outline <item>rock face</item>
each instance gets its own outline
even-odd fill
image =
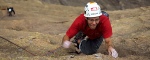
[[[150,0],[93,0],[94,1],[98,3],[102,8],[102,9],[107,10],[118,10],[127,9],[141,7],[146,6],[150,6],[149,2],[150,4]],[[86,3],[92,0],[42,0],[41,1],[48,3],[57,4],[71,6],[85,6]]]
[[[62,41],[63,36],[66,34],[66,30],[67,30],[74,20],[79,14],[83,13],[83,8],[87,2],[91,0],[89,0],[83,1],[85,0],[78,1],[80,0],[0,0],[0,35],[2,38],[0,38],[0,60],[53,60],[150,60],[150,41],[149,43],[150,37],[150,13],[150,6],[145,5],[149,2],[145,0],[140,0],[126,3],[126,5],[124,1],[128,1],[126,0],[114,0],[116,1],[109,0],[111,1],[105,0],[101,1],[97,0],[103,9],[109,10],[114,9],[114,10],[115,11],[105,11],[110,14],[109,15],[111,23],[113,28],[113,32],[112,41],[115,48],[119,55],[119,57],[117,58],[113,58],[112,56],[108,55],[108,53],[106,49],[105,42],[103,42],[97,53],[92,55],[76,54],[74,45],[73,43],[69,49],[60,48]],[[2,16],[3,10],[1,13],[1,9],[5,8],[9,6],[13,6],[16,12],[16,15],[11,17],[6,16]],[[23,48],[20,48],[7,41],[6,40],[6,39],[16,44]],[[139,8],[131,9],[127,9],[127,7],[139,7]],[[126,10],[115,10],[116,8],[124,9]],[[121,8],[119,4],[123,4]],[[140,7],[138,6],[145,6],[147,7]],[[31,54],[37,55],[35,56],[31,56],[33,55]],[[32,53],[32,54],[27,52],[28,51]],[[143,2],[139,4],[138,2]],[[78,6],[82,6],[83,7],[78,7]],[[26,51],[24,49],[28,50]],[[135,3],[133,4],[130,3]]]

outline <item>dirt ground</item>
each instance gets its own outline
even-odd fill
[[[83,12],[83,7],[79,7],[65,6],[49,4],[44,4],[37,0],[30,0],[32,1],[24,0],[14,1],[12,0],[11,2],[3,4],[4,5],[13,6],[16,12],[15,16],[10,17],[6,16],[3,16],[2,11],[1,9],[0,14],[0,37],[4,37],[0,39],[0,60],[150,60],[150,41],[149,43],[150,37],[150,14],[149,16],[150,10],[150,6],[142,7],[137,8],[133,9],[118,10],[112,11],[106,11],[110,14],[110,18],[113,29],[113,34],[112,39],[114,46],[117,51],[119,55],[119,57],[118,58],[114,58],[108,55],[108,54],[105,47],[105,43],[103,43],[96,54],[90,55],[78,54],[74,53],[75,49],[73,45],[68,49],[61,48],[61,41],[63,36],[68,28],[74,20],[79,14]],[[11,43],[6,40],[8,40],[14,43]],[[31,2],[35,2],[33,3],[31,5]],[[0,1],[0,2],[4,2],[5,1]],[[12,44],[15,43],[16,45]],[[16,4],[11,4],[14,3]]]

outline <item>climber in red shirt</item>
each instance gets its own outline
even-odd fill
[[[100,6],[95,2],[90,2],[85,6],[85,10],[84,14],[79,15],[75,20],[67,31],[65,36],[63,37],[62,42],[62,46],[65,48],[69,48],[69,47],[71,43],[70,39],[75,36],[74,41],[72,41],[78,45],[76,46],[80,51],[81,52],[88,55],[91,54],[92,54],[96,53],[100,46],[103,41],[103,39],[105,40],[109,54],[110,54],[114,57],[116,58],[118,55],[117,51],[113,48],[111,40],[112,33],[112,29],[108,15],[109,14],[104,13],[103,15],[103,11],[102,13]]]

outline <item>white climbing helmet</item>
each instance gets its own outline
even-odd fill
[[[85,9],[84,16],[87,17],[95,17],[103,15],[102,14],[100,6],[95,2],[88,2],[86,6],[85,5]]]

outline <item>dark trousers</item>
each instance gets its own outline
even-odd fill
[[[7,16],[12,16],[12,12],[8,12],[9,15]]]
[[[103,41],[103,37],[98,38],[93,40],[88,39],[86,40],[82,40],[79,46],[79,50],[80,49],[82,53],[89,55],[96,53]]]

